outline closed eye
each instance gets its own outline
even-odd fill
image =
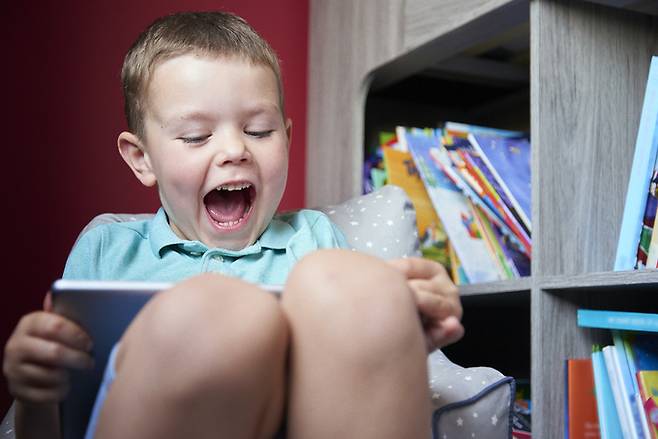
[[[268,137],[276,130],[270,130],[256,131],[246,130],[244,131],[247,135],[258,138],[263,138]]]
[[[204,135],[202,136],[181,137],[180,137],[176,139],[183,141],[183,143],[194,144],[203,142],[209,138],[210,138],[210,135]]]

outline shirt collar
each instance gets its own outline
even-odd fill
[[[167,216],[162,206],[157,212],[152,221],[149,235],[149,239],[152,251],[155,256],[161,258],[165,249],[178,247],[186,252],[198,252],[205,253],[209,248],[204,244],[198,241],[190,241],[179,238],[173,231],[168,222]],[[274,218],[259,238],[254,244],[240,250],[231,250],[218,248],[214,250],[223,255],[237,257],[261,252],[263,248],[278,249],[285,249],[290,239],[295,233],[294,228],[286,222]]]

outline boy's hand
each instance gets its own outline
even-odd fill
[[[462,309],[459,297],[459,290],[451,280],[443,266],[436,262],[421,258],[406,258],[387,261],[392,265],[405,274],[408,280],[408,285],[414,294],[425,332],[427,347],[429,352],[457,341],[464,335],[464,329],[460,322],[462,315]]]
[[[78,325],[63,317],[50,312],[49,297],[44,302],[45,311],[33,312],[22,317],[6,344],[4,354],[3,371],[7,379],[10,393],[19,401],[27,403],[36,403],[57,402],[63,399],[68,391],[68,373],[66,368],[84,369],[93,367],[93,361],[89,353],[92,344],[90,338]]]

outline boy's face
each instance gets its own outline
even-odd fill
[[[144,184],[151,185],[157,182],[160,198],[173,230],[180,238],[200,241],[208,246],[237,250],[253,244],[267,226],[280,203],[287,177],[290,122],[284,120],[279,104],[279,91],[274,73],[267,67],[254,65],[237,58],[217,58],[187,54],[164,61],[155,68],[148,88],[144,119],[145,141],[137,145],[143,153],[140,164],[144,171],[133,170]],[[118,144],[124,155],[121,136]]]

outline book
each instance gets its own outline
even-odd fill
[[[527,231],[531,231],[531,176],[530,157],[531,151],[530,142],[524,138],[505,138],[475,134],[471,134],[468,139],[478,152],[511,203],[511,207],[519,215]]]
[[[639,269],[650,266],[649,257],[651,241],[653,240],[654,232],[654,225],[656,218],[656,210],[658,207],[658,194],[657,190],[658,176],[658,162],[656,162],[652,174],[649,186],[649,190],[646,197],[645,208],[642,223],[639,243],[638,245],[636,263],[634,268]],[[654,249],[654,257],[656,252]],[[654,265],[655,268],[655,260]]]
[[[643,219],[646,208],[646,203],[653,171],[655,169],[658,144],[658,57],[652,57],[644,98],[639,127],[635,145],[635,149],[627,191],[624,210],[615,259],[614,270],[631,270],[636,267],[638,247],[642,230]]]
[[[651,438],[654,439],[658,438],[658,370],[645,370],[637,372],[637,379],[640,389],[640,395],[647,421],[649,425]]]
[[[614,398],[602,351],[600,346],[595,345],[592,354],[592,365],[595,387],[595,391],[600,433],[602,439],[615,439],[623,437],[618,415],[615,406]]]
[[[609,378],[615,404],[616,411],[618,415],[623,437],[633,439],[638,438],[638,432],[633,421],[630,406],[630,401],[625,398],[623,390],[623,383],[621,380],[621,374],[617,352],[613,346],[604,346],[603,351],[604,359]]]
[[[625,402],[627,401],[627,409],[630,416],[630,419],[633,424],[633,429],[637,431],[638,438],[649,438],[649,432],[648,426],[644,414],[643,405],[639,396],[639,387],[636,378],[636,374],[634,366],[630,364],[630,360],[626,354],[626,348],[620,331],[613,330],[612,334],[615,352],[618,363],[618,369],[622,386],[622,393]]]
[[[617,311],[579,309],[577,312],[577,326],[586,327],[608,329],[615,329],[631,331],[643,331],[658,332],[658,314]]]
[[[415,209],[419,241],[421,245],[421,251],[424,257],[435,260],[443,265],[449,270],[450,262],[447,246],[447,237],[442,224],[434,208],[412,158],[408,152],[400,151],[386,146],[383,150],[384,162],[387,174],[387,181],[402,188],[407,194]]]
[[[584,359],[567,359],[567,395],[568,417],[568,435],[569,439],[591,439],[600,437],[596,400],[595,395],[593,370],[591,357]]]
[[[658,268],[658,233],[652,233],[648,251],[646,267],[649,268]],[[654,223],[652,229],[654,229],[658,225],[655,221],[655,216],[658,216],[658,215],[654,215]],[[657,207],[657,212],[658,214],[658,205]]]
[[[473,211],[470,207],[466,197],[451,178],[439,166],[442,160],[447,160],[439,156],[445,155],[445,150],[441,146],[439,138],[434,132],[430,133],[414,131],[406,131],[404,135],[406,144],[411,154],[434,207],[443,225],[468,280],[473,283],[492,281],[501,279],[496,263],[490,254],[482,235],[477,229]]]

